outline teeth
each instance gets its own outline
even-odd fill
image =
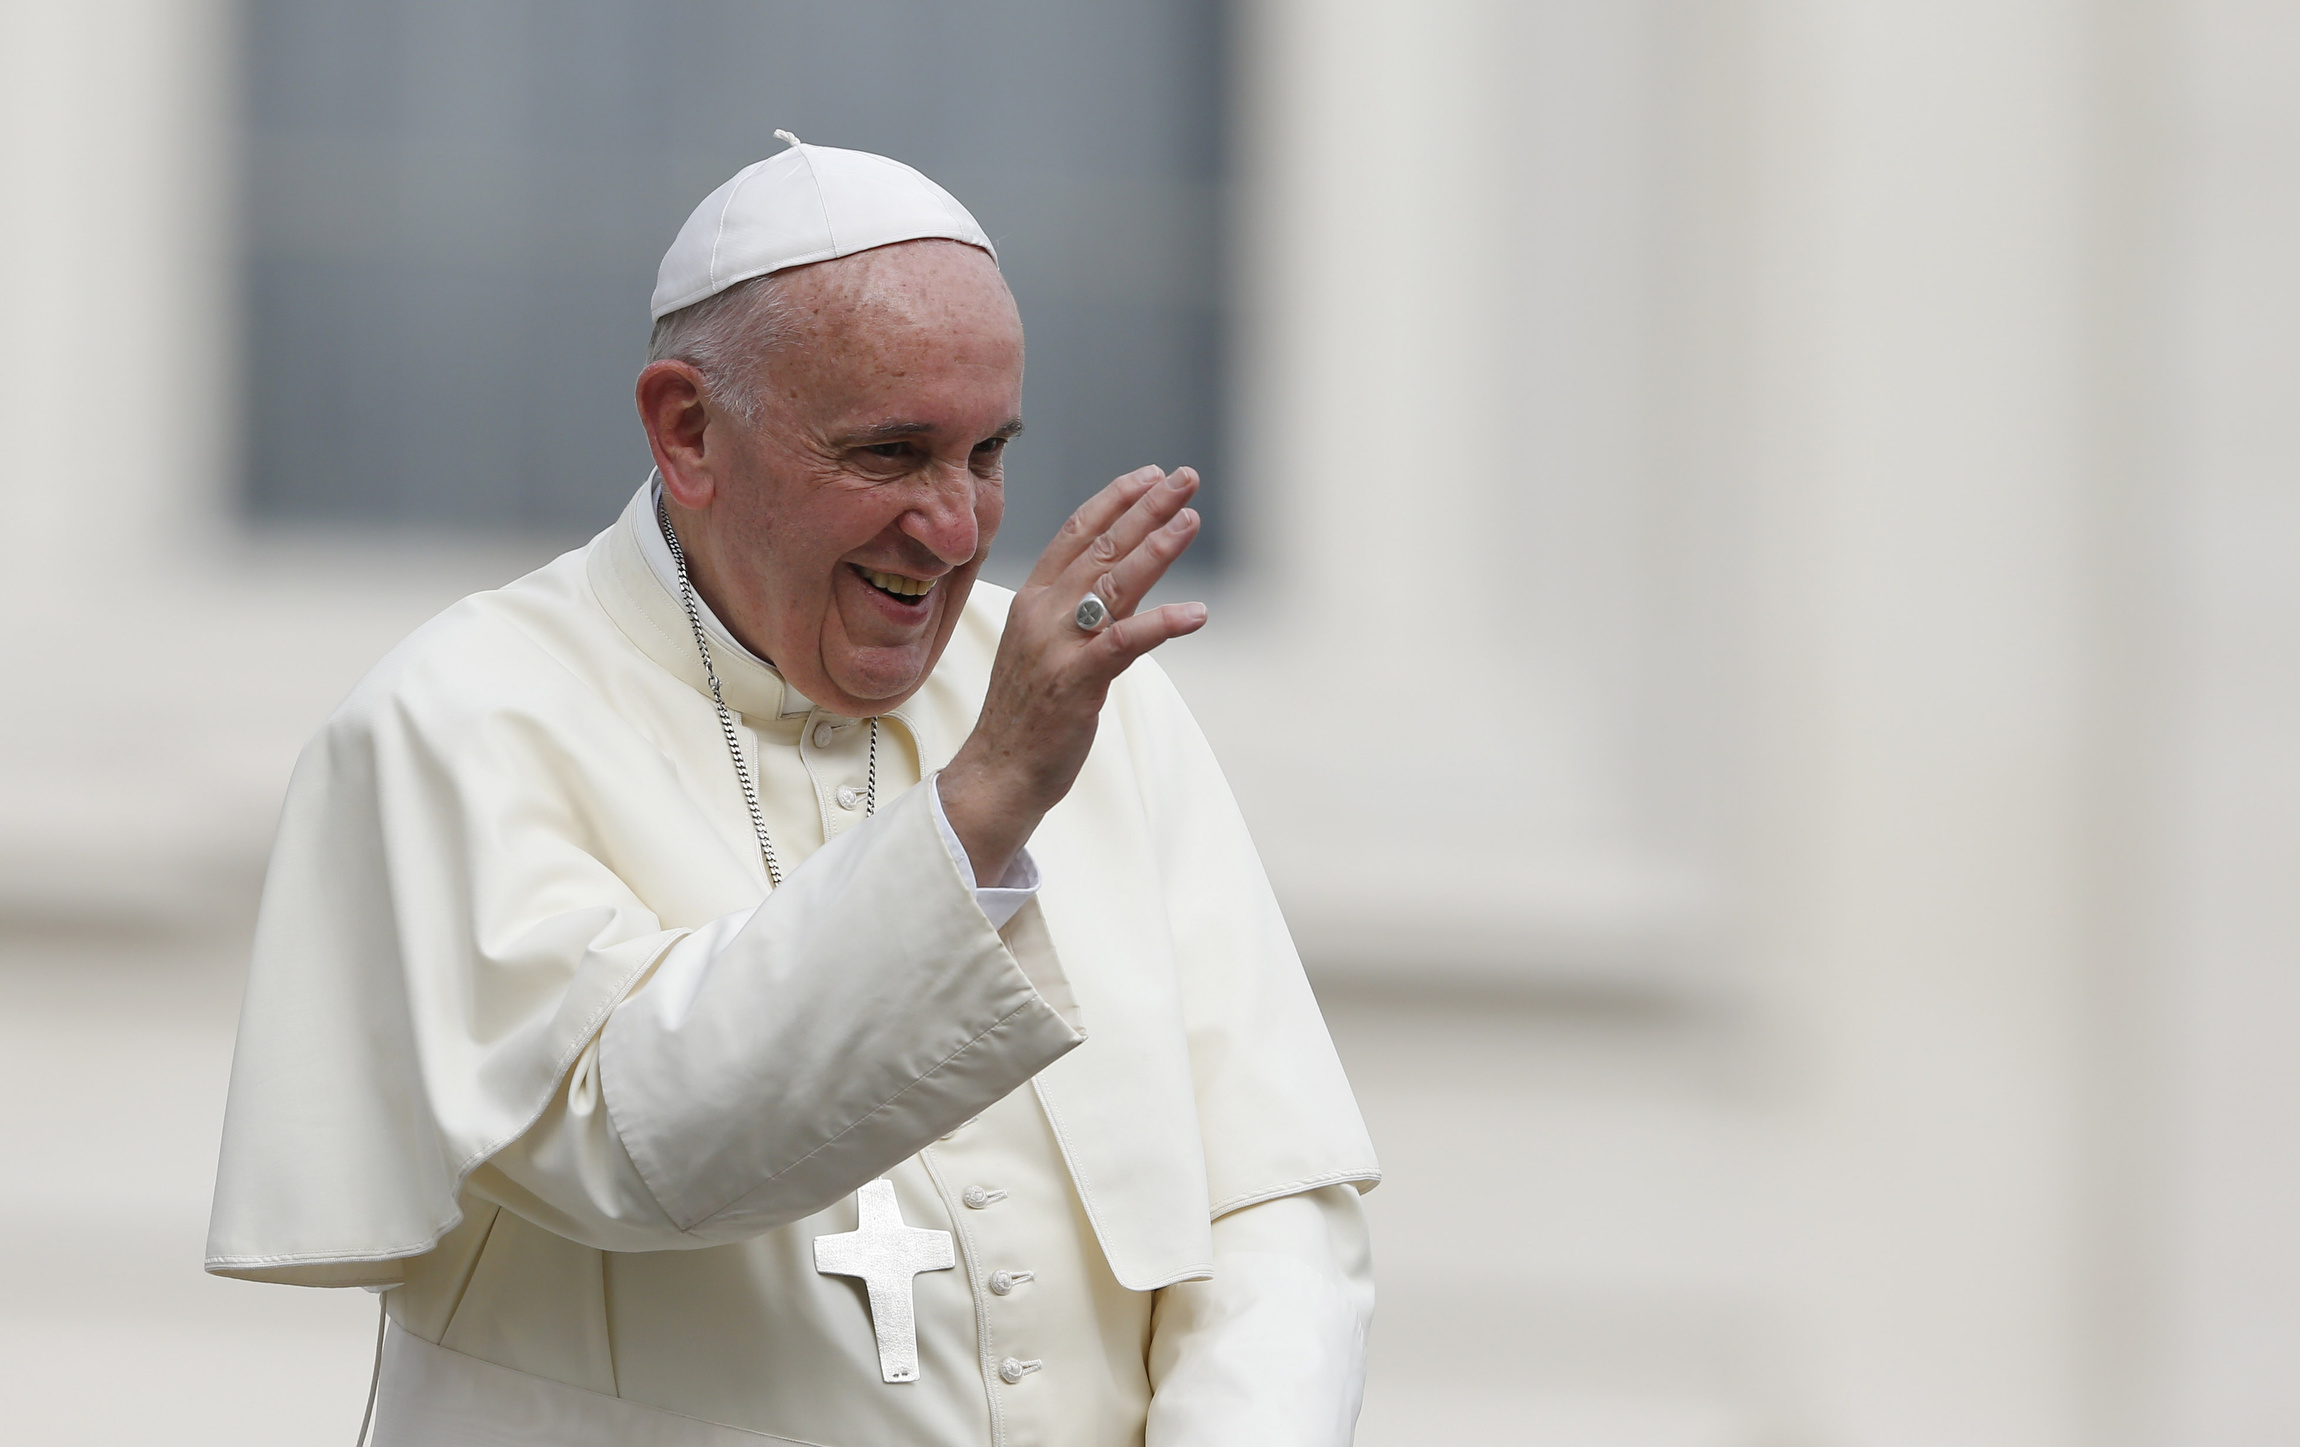
[[[889,592],[908,597],[924,596],[935,587],[937,580],[933,579],[922,580],[880,571],[864,569],[864,576],[874,585]]]

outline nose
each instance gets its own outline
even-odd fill
[[[934,553],[939,560],[953,568],[973,559],[981,539],[976,507],[976,482],[967,470],[946,471],[938,469],[923,495],[899,520],[902,531]]]

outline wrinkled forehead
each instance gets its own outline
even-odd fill
[[[908,241],[777,273],[776,281],[794,325],[817,336],[856,340],[868,334],[928,330],[947,332],[953,341],[975,334],[1019,337],[1022,325],[1010,291],[992,258],[978,248],[956,241],[930,239]]]
[[[771,391],[779,380],[784,403],[828,426],[894,419],[920,423],[919,431],[949,428],[983,434],[1008,425],[1020,409],[1024,335],[1014,302],[994,263],[978,250],[958,243],[922,240],[792,270],[781,276],[788,331],[768,384]]]

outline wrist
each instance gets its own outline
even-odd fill
[[[1025,796],[979,759],[969,759],[965,749],[937,775],[936,786],[944,817],[966,853],[978,881],[1000,880],[1028,840],[1043,811],[1016,802]]]

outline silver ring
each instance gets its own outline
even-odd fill
[[[1090,591],[1078,604],[1073,615],[1074,622],[1081,631],[1093,633],[1109,618],[1109,609],[1102,599]]]

